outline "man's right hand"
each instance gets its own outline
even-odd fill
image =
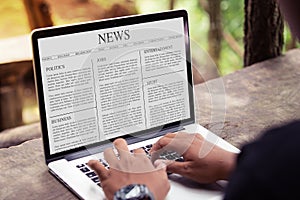
[[[157,141],[153,146],[151,150],[151,154],[154,159],[159,157],[157,156],[164,151],[175,151],[180,154],[184,157],[184,162],[180,162],[164,160],[159,160],[155,161],[155,164],[159,164],[161,162],[165,162],[167,165],[167,171],[172,173],[176,173],[200,183],[212,183],[218,180],[227,180],[229,177],[235,166],[236,158],[237,154],[225,150],[216,145],[211,143],[207,141],[199,134],[177,133],[169,133]]]

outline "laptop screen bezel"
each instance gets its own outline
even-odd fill
[[[161,126],[145,130],[132,134],[123,136],[123,138],[128,139],[134,137],[150,132],[163,132],[174,127],[183,126],[188,124],[195,123],[194,97],[192,71],[191,58],[189,35],[188,20],[188,13],[184,10],[175,10],[171,11],[140,15],[136,15],[109,19],[76,24],[58,27],[54,27],[34,30],[31,35],[33,52],[34,74],[39,107],[41,128],[46,164],[54,160],[60,159],[67,155],[84,150],[90,146],[93,146],[108,143],[116,138],[92,144],[53,154],[50,154],[49,142],[44,95],[42,80],[41,67],[39,51],[38,40],[42,38],[65,35],[70,34],[110,28],[157,21],[178,18],[183,18],[184,28],[184,33],[186,38],[185,42],[186,50],[186,64],[187,70],[188,88],[190,108],[190,118],[167,124],[162,128]]]

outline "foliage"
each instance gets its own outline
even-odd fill
[[[222,19],[224,32],[231,34],[237,42],[238,42],[239,46],[243,48],[243,40],[244,32],[243,34],[244,12],[243,8],[244,4],[244,1],[238,0],[222,0],[221,4],[222,14],[223,18]],[[221,73],[223,74],[227,74],[232,72],[240,68],[242,68],[243,64],[243,58],[242,58],[238,55],[224,42],[222,43],[221,62],[220,60],[221,66]]]
[[[182,8],[187,10],[189,14],[189,21],[191,40],[199,45],[198,46],[206,50],[208,49],[208,38],[207,34],[209,29],[209,17],[205,10],[200,6],[198,0],[177,0],[175,4],[175,9],[179,9]],[[243,23],[244,19],[243,12],[243,1],[239,0],[222,0],[221,4],[223,29],[228,33],[230,33],[235,39],[241,48],[243,48]],[[223,42],[222,45],[221,57],[219,66],[219,70],[222,75],[230,73],[236,70],[241,68],[243,64],[242,58],[238,55],[230,48],[226,42]],[[152,0],[136,0],[137,9],[141,13],[146,13],[160,11],[170,9],[168,8],[169,0],[154,1]]]

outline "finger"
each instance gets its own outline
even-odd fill
[[[164,137],[172,138],[183,137],[187,137],[187,135],[191,135],[189,133],[181,132],[178,132],[174,133],[167,133]]]
[[[155,168],[158,169],[162,169],[166,170],[166,168],[169,162],[170,163],[175,161],[167,160],[165,160],[159,159],[155,161],[154,164]]]
[[[170,143],[170,139],[166,138],[163,139],[154,144],[150,151],[151,159],[152,163],[154,163],[158,158],[159,160],[161,153],[162,155],[165,150],[164,149],[164,148],[166,145]]]
[[[139,149],[134,149],[133,152],[135,155],[146,155],[146,152],[141,148],[137,148]]]
[[[153,162],[158,159],[159,159],[162,153],[163,155],[165,151],[171,151],[178,152],[178,154],[182,155],[182,152],[179,150],[183,147],[180,146],[180,141],[176,141],[179,140],[174,137],[174,138],[167,137],[163,137],[154,144],[150,152],[151,156],[151,161]]]
[[[181,141],[187,139],[189,134],[181,132],[177,132],[179,133],[169,133],[167,134],[163,137],[158,140],[152,147],[150,152],[156,151],[160,149],[165,148],[167,146],[168,150],[174,150],[172,151],[179,149],[175,147],[177,147],[181,145]]]
[[[88,162],[88,166],[96,172],[100,180],[103,181],[108,178],[108,173],[109,173],[108,171],[99,161],[95,160],[91,160]]]
[[[171,138],[167,137],[163,137],[161,138],[155,143],[153,145],[150,151],[150,153],[157,151],[163,148],[169,144],[172,140]]]
[[[161,149],[162,147],[160,144],[161,140],[167,140],[171,138],[174,138],[176,135],[176,133],[168,133],[161,138],[155,143],[153,145],[150,151],[150,154],[153,150],[154,151]]]
[[[187,176],[189,175],[190,167],[189,168],[190,163],[189,161],[183,162],[172,161],[168,161],[164,163],[168,166],[166,166],[168,172],[172,173],[176,173],[181,175],[183,176]]]
[[[118,159],[114,152],[112,148],[109,148],[105,150],[104,153],[104,158],[108,163],[110,166],[114,165],[115,167],[115,165],[118,161]]]
[[[122,139],[123,138],[119,138],[115,140],[114,141],[113,143],[116,148],[121,149],[125,151],[128,151],[129,153],[129,151],[126,140]]]
[[[179,133],[167,133],[164,137],[172,138],[177,137],[175,136]]]
[[[119,138],[117,139],[113,142],[113,143],[119,154],[120,158],[125,157],[125,158],[130,155],[126,140],[122,139],[123,138]]]

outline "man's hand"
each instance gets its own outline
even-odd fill
[[[117,157],[112,148],[105,150],[104,155],[105,160],[109,163],[111,169],[107,170],[98,160],[92,160],[88,162],[88,165],[96,172],[100,179],[102,187],[106,196],[109,200],[113,199],[114,193],[121,188],[127,185],[132,184],[145,184],[153,194],[156,200],[163,200],[167,194],[170,188],[170,185],[167,176],[166,170],[166,166],[162,164],[155,168],[145,153],[143,149],[138,149],[134,150],[133,155],[129,152],[126,141],[122,139],[118,139],[114,141],[114,145],[118,152],[118,156]]]
[[[227,180],[230,174],[233,170],[235,166],[236,156],[237,154],[227,151],[205,140],[200,134],[174,133],[169,133],[163,137],[155,143],[151,150],[151,154],[154,159],[158,158],[158,155],[164,151],[169,151],[167,150],[175,151],[184,157],[184,162],[168,161],[163,161],[159,160],[155,164],[163,162],[167,164],[167,171],[172,173],[176,173],[196,181],[200,183],[210,183],[214,182],[218,180]]]

